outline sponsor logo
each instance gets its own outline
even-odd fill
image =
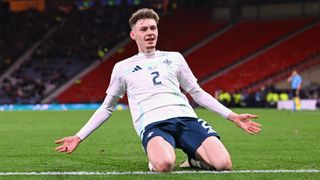
[[[214,133],[216,133],[215,129],[214,131],[213,128],[209,125],[208,124],[205,120],[201,119],[198,119],[198,122],[201,123],[202,127],[207,130],[207,134]]]
[[[148,133],[147,138],[150,138],[154,132],[149,132],[149,135]]]
[[[136,65],[132,72],[136,72],[137,71],[142,70],[142,68],[140,66]]]

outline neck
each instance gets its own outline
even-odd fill
[[[156,50],[152,50],[154,51],[139,51],[138,55],[141,56],[147,57],[151,57],[155,55],[156,54]]]
[[[156,49],[154,48],[150,48],[152,49],[139,49],[139,53],[152,53],[156,51]]]

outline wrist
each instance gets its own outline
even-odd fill
[[[227,118],[229,120],[233,122],[235,121],[233,120],[236,120],[238,116],[239,115],[233,112],[230,112]]]
[[[74,138],[79,142],[83,141],[82,140],[78,135],[75,135]]]

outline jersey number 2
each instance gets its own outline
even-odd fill
[[[161,84],[161,81],[157,80],[157,79],[160,75],[158,71],[154,71],[156,72],[152,72],[151,75],[153,75],[153,83],[154,85],[158,85]]]

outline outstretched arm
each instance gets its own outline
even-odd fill
[[[54,149],[59,152],[65,152],[69,154],[73,152],[77,147],[83,139],[84,139],[88,136],[101,125],[110,117],[114,109],[114,107],[117,103],[119,99],[120,98],[115,96],[109,95],[107,95],[103,103],[96,111],[89,120],[77,134],[73,136],[65,137],[61,139],[55,141],[56,144],[63,144]]]
[[[222,116],[236,124],[237,126],[241,128],[246,132],[252,134],[256,134],[260,132],[260,124],[252,121],[252,119],[254,119],[258,117],[256,115],[246,114],[236,114],[216,100],[216,99],[209,94],[203,90],[198,86],[194,88],[189,92],[192,97],[200,106],[204,107],[209,110],[219,113]]]
[[[233,122],[239,127],[243,129],[245,131],[251,134],[254,134],[259,133],[261,124],[252,121],[251,119],[256,118],[258,117],[256,115],[246,114],[237,114],[233,112],[222,104],[209,94],[203,90],[201,88],[198,84],[196,79],[183,57],[180,55],[181,64],[180,65],[180,70],[178,75],[178,79],[182,88],[191,95],[194,100],[201,106],[205,108],[214,112],[216,112],[225,118],[228,119]]]

